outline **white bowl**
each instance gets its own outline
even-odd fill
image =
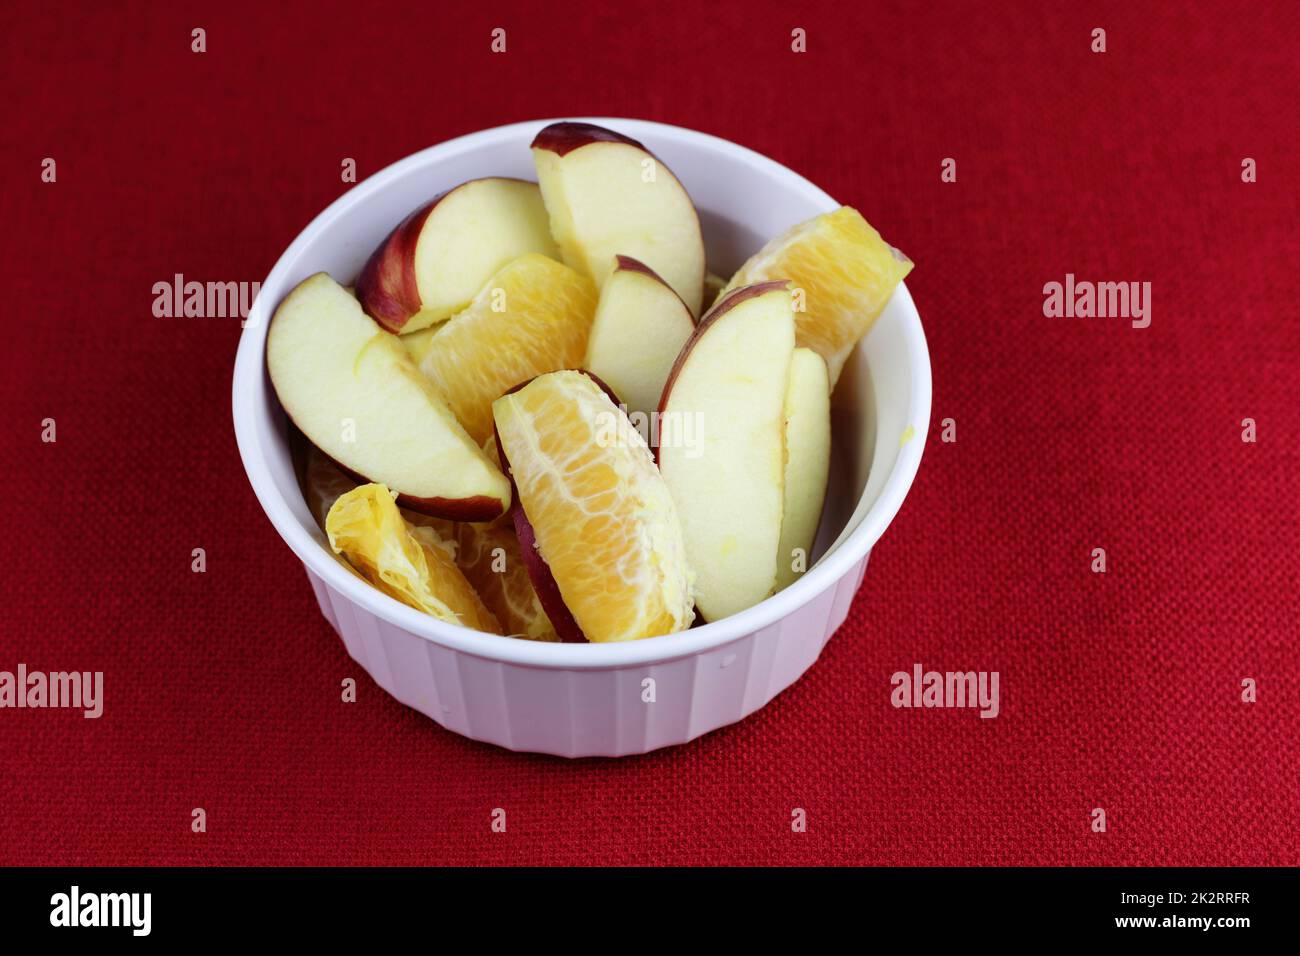
[[[550,644],[490,635],[440,622],[376,591],[337,562],[304,503],[290,455],[285,418],[265,372],[265,335],[273,309],[298,282],[319,270],[350,283],[376,244],[415,206],[467,179],[491,175],[535,178],[528,144],[549,119],[488,129],[422,150],[358,184],[319,215],[293,242],[264,281],[240,341],[233,381],[233,415],[240,453],[255,493],[278,532],[304,565],[323,614],[341,637],[349,654],[390,694],[453,732],[515,750],[574,756],[637,754],[683,742],[744,718],[801,677],[845,618],[863,576],[870,551],[895,516],[915,476],[925,443],[932,401],[929,357],[920,320],[906,287],[900,285],[886,310],[850,358],[833,396],[833,472],[813,565],[795,584],[742,613],[674,635],[618,644]],[[725,277],[768,238],[839,204],[796,173],[750,150],[706,134],[652,122],[610,118],[589,119],[642,141],[678,175],[699,208],[710,268]]]

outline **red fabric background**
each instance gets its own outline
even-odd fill
[[[1293,4],[950,4],[658,4],[556,4],[263,4],[4,7],[3,232],[8,340],[0,386],[8,496],[0,668],[105,670],[106,715],[96,722],[65,711],[0,711],[0,864],[636,863],[1193,864],[1300,863],[1297,636],[1300,625],[1298,230],[1300,27]],[[383,695],[349,658],[316,609],[306,579],[252,498],[233,442],[228,395],[238,320],[153,318],[151,285],[163,279],[260,280],[295,234],[342,190],[340,160],[355,157],[361,178],[428,144],[511,120],[583,114],[634,115],[709,131],[769,154],[855,206],[919,264],[908,282],[924,319],[934,362],[934,423],[916,487],[876,552],[849,620],[805,679],[744,723],[647,758],[577,762],[512,754],[454,736]],[[1002,672],[1003,714],[891,709],[888,675],[914,664]],[[1065,276],[1153,282],[1153,326],[1042,316],[1042,285]],[[339,702],[344,676],[359,677],[360,702]],[[508,808],[509,833],[490,833],[491,808]],[[508,54],[488,52],[494,26],[508,28]],[[1107,548],[1110,572],[1090,573],[1090,550]],[[1105,807],[1110,831],[1090,833],[1089,811]],[[808,832],[790,832],[791,807],[807,808]],[[207,29],[208,53],[189,52],[193,26]],[[1258,703],[1240,702],[1241,678],[1258,680]],[[1108,30],[1108,53],[1089,52],[1094,26]],[[957,159],[958,182],[940,183],[941,158]],[[58,159],[58,183],[39,181],[45,156]],[[1258,420],[1258,444],[1239,440],[1245,416]],[[43,418],[58,420],[57,444],[39,441]],[[208,573],[190,572],[193,547],[207,549]],[[788,49],[794,26],[808,32],[806,55]],[[208,833],[190,832],[194,806],[207,809]],[[957,420],[958,442],[938,441],[944,417]],[[1240,181],[1245,156],[1258,160],[1259,182]]]

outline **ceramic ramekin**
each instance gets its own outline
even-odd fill
[[[536,132],[553,120],[536,120],[485,130],[420,151],[359,184],[327,208],[295,239],[265,280],[242,334],[233,379],[233,416],[240,453],[255,494],[278,532],[304,565],[323,614],[339,634],[348,652],[386,692],[456,733],[516,750],[575,757],[640,753],[685,742],[753,713],[801,676],[844,620],[862,579],[870,552],[899,509],[919,466],[930,417],[931,387],[929,357],[919,316],[904,285],[849,360],[833,396],[833,460],[829,491],[813,565],[795,584],[744,612],[679,634],[620,644],[548,644],[490,635],[442,623],[383,595],[339,564],[306,507],[291,462],[285,419],[265,370],[266,331],[275,307],[298,282],[319,270],[350,283],[375,245],[413,208],[437,193],[468,179],[492,175],[535,179],[528,146]],[[674,171],[699,207],[710,268],[725,277],[769,237],[839,204],[800,175],[750,150],[703,133],[635,119],[589,118],[641,141]]]

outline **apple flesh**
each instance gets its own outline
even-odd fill
[[[824,502],[829,471],[831,443],[829,374],[825,360],[815,350],[799,347],[794,350],[784,405],[785,463],[784,476],[784,506],[778,557],[777,591],[787,587],[807,569]]]
[[[469,181],[433,199],[403,220],[371,255],[356,282],[357,295],[368,315],[392,332],[410,333],[434,324],[464,308],[492,275],[513,259],[533,251],[558,259],[538,185],[521,180],[495,177]]]
[[[510,506],[510,482],[461,427],[432,384],[422,375],[398,337],[383,330],[363,312],[356,299],[326,273],[317,273],[295,287],[277,309],[268,332],[267,364],[272,383],[288,416],[316,447],[362,481],[381,483],[398,493],[401,506],[452,520],[485,521],[498,517]]]
[[[647,266],[631,257],[617,256],[617,267],[603,285],[589,337],[584,367],[603,379],[625,405],[629,414],[638,413],[648,416],[656,411],[665,381],[682,346],[694,331],[695,321],[688,307],[666,282]]]
[[[532,151],[553,237],[566,263],[593,278],[601,287],[614,271],[618,254],[634,257],[661,276],[680,296],[694,317],[700,314],[704,275],[704,251],[698,216],[687,192],[671,171],[637,141],[592,124],[564,122],[545,127],[533,140]]]
[[[658,463],[680,516],[688,559],[697,576],[697,607],[709,621],[719,620],[762,601],[775,591],[784,502],[784,413],[795,335],[791,293],[783,280],[734,289],[707,314],[681,351],[668,378],[660,404]]]
[[[413,332],[403,334],[400,339],[416,364],[420,365],[431,349],[433,336],[442,328],[442,323]]]

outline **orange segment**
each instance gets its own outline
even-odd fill
[[[514,477],[520,501],[536,535],[537,546],[570,613],[589,642],[632,640],[680,631],[693,622],[692,584],[676,508],[643,440],[622,413],[587,375],[572,370],[541,375],[523,388],[500,398],[492,404],[502,453]]]
[[[866,334],[889,300],[896,286],[914,268],[911,260],[885,242],[856,209],[846,206],[799,224],[769,242],[735,273],[719,298],[731,289],[767,280],[791,279],[796,294],[796,345],[816,350],[827,362],[832,388],[853,346]],[[804,295],[800,311],[799,289]]]
[[[543,609],[527,573],[509,515],[488,523],[457,523],[398,508],[408,524],[432,529],[442,541],[454,543],[456,565],[507,634],[540,641],[559,641],[558,637]],[[324,531],[331,506],[338,498],[356,488],[356,483],[313,446],[308,453],[303,490],[309,509]],[[495,443],[490,437],[483,450],[495,464],[498,460]]]
[[[492,433],[491,403],[509,389],[542,373],[580,365],[585,355],[587,340],[597,304],[597,290],[590,279],[540,254],[529,254],[515,260],[496,272],[467,308],[447,321],[431,338],[421,369],[434,382],[466,431],[481,445]]]
[[[456,525],[457,563],[485,603],[510,635],[538,641],[555,642],[560,640],[534,588],[522,555],[509,512],[489,523],[463,523]],[[490,435],[482,446],[490,461],[501,465],[495,435]]]
[[[444,541],[432,527],[407,524],[396,505],[394,494],[382,484],[364,484],[336,498],[326,518],[326,531],[333,549],[344,556],[373,586],[401,602],[444,621],[495,634],[503,633],[498,621],[485,606],[454,561],[454,546]]]
[[[532,640],[554,642],[560,640],[543,608],[525,566],[512,523],[508,520],[487,524],[460,523],[456,527],[457,565],[508,634]]]

